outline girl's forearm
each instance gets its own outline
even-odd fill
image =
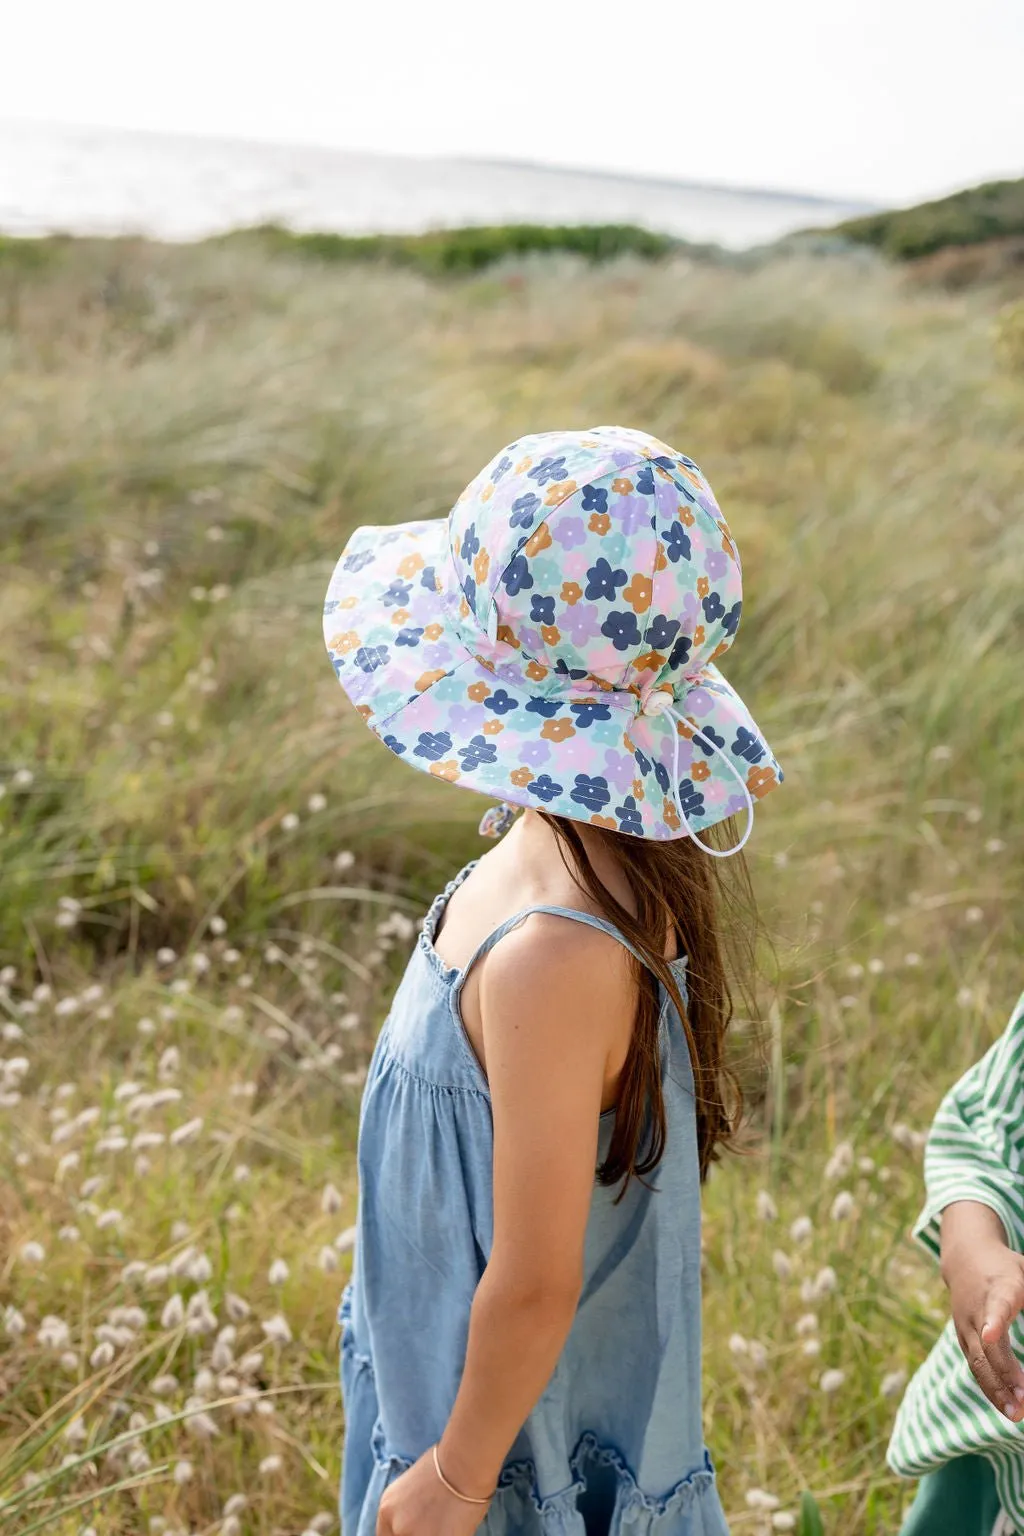
[[[949,1283],[951,1275],[965,1260],[970,1263],[976,1259],[979,1251],[991,1244],[1006,1245],[1007,1237],[1000,1217],[989,1207],[975,1200],[967,1199],[951,1203],[941,1214],[941,1267],[944,1279]]]
[[[464,1494],[483,1497],[493,1490],[502,1465],[516,1437],[550,1379],[570,1331],[579,1297],[579,1286],[526,1287],[488,1268],[480,1281],[472,1304],[465,1363],[461,1383],[449,1421],[437,1449],[444,1477]]]

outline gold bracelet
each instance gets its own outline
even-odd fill
[[[464,1502],[475,1504],[488,1504],[494,1496],[493,1492],[484,1498],[472,1497],[465,1495],[451,1485],[445,1477],[440,1466],[437,1445],[432,1446],[433,1459],[436,1472],[441,1483],[452,1495]]]

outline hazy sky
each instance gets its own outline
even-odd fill
[[[629,170],[692,179],[894,200],[917,198],[987,177],[1024,174],[1024,3],[1019,0],[708,0],[437,0],[167,0],[9,0],[3,8],[0,116],[412,152],[467,154]]]

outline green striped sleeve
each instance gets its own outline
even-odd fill
[[[970,1069],[943,1100],[932,1127],[925,1156],[926,1202],[913,1233],[937,1257],[939,1253],[941,1212],[950,1204],[967,1199],[989,1206],[1000,1218],[1010,1246],[1024,1253],[1024,1008],[1022,996],[1004,1033],[978,1063]]]

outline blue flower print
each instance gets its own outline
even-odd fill
[[[458,749],[458,754],[462,761],[462,768],[464,773],[469,773],[474,771],[483,764],[492,764],[497,758],[497,747],[481,735],[476,735],[471,739],[469,744],[465,747]]]
[[[655,761],[653,765],[656,780],[663,793],[667,794],[670,786],[670,779],[668,771],[661,762]]]
[[[530,617],[533,622],[549,626],[555,624],[555,598],[551,596],[543,596],[536,593],[531,600],[531,606]]]
[[[491,475],[491,479],[496,485],[512,466],[513,460],[507,455],[504,454],[492,471]]]
[[[601,633],[611,639],[617,651],[626,651],[633,647],[639,647],[643,637],[635,613],[630,610],[626,611],[612,610],[601,626]]]
[[[625,570],[613,568],[605,557],[600,557],[593,566],[588,569],[585,596],[589,602],[601,598],[613,601],[616,597],[618,588],[624,587],[629,579]]]
[[[642,819],[634,797],[631,795],[626,797],[623,804],[615,808],[615,814],[618,819],[621,832],[642,835]]]
[[[691,540],[680,522],[674,521],[668,529],[663,534],[665,542],[667,558],[675,564],[681,559],[691,560]]]
[[[585,679],[588,675],[586,669],[570,668],[563,657],[558,657],[553,670],[555,674],[570,681],[577,681]]]
[[[737,601],[725,614],[722,620],[722,628],[729,636],[735,636],[740,620],[742,609],[742,601]]]
[[[692,637],[682,633],[676,640],[669,657],[668,666],[674,670],[685,666],[692,648]]]
[[[436,572],[434,566],[427,566],[420,574],[420,586],[425,589],[431,592],[436,591]]]
[[[635,485],[636,491],[645,496],[651,496],[655,494],[655,485],[652,467],[647,463],[636,476]]]
[[[325,617],[334,613],[339,608],[339,603],[337,599],[329,599],[325,602],[323,611]]]
[[[525,706],[526,712],[537,714],[544,718],[554,718],[563,708],[559,701],[534,698],[528,701]]]
[[[382,738],[383,742],[397,757],[405,754],[407,750],[406,745],[393,735],[390,734]]]
[[[393,581],[382,595],[381,601],[386,606],[404,606],[408,603],[411,591],[411,586],[409,582],[397,579]]]
[[[462,584],[462,591],[471,609],[475,611],[476,597],[477,590],[475,581],[472,576],[467,575]]]
[[[575,777],[575,786],[569,795],[572,801],[583,806],[592,812],[598,812],[609,803],[611,797],[606,779],[602,776],[591,776],[578,773]]]
[[[521,591],[531,589],[534,585],[534,580],[529,568],[529,563],[524,555],[520,554],[512,559],[502,577],[502,583],[510,596],[515,596]]]
[[[374,562],[375,554],[371,551],[365,550],[348,555],[343,562],[343,570],[358,573]]]
[[[608,506],[608,493],[607,489],[589,484],[582,486],[582,496],[581,509],[585,512],[591,512],[606,513]]]
[[[396,646],[414,647],[418,645],[424,631],[423,627],[406,626],[399,630],[395,640]]]
[[[583,730],[587,729],[596,722],[609,720],[611,716],[611,710],[607,705],[599,703],[577,702],[570,704],[569,708],[574,717],[577,728]]]
[[[704,796],[702,792],[698,791],[690,778],[680,780],[679,789],[679,797],[684,815],[689,819],[704,813]]]
[[[657,614],[650,621],[644,635],[644,643],[659,651],[666,649],[670,646],[679,629],[679,621],[675,619],[669,619],[666,615]]]
[[[547,456],[529,471],[527,477],[533,480],[539,485],[544,485],[551,481],[560,481],[566,478],[566,456],[562,455],[557,457]]]
[[[699,729],[700,735],[695,733],[693,739],[696,746],[708,757],[715,755],[715,746],[722,750],[725,746],[725,738],[717,733],[709,724],[700,724]]]
[[[651,463],[658,466],[667,471],[671,472],[675,467],[675,461],[670,457],[663,455],[652,457]]]
[[[517,498],[511,505],[510,527],[529,530],[532,526],[535,517],[542,504],[540,499],[536,494],[529,492]]]
[[[386,664],[389,654],[388,647],[383,645],[368,647],[361,647],[356,651],[353,659],[356,666],[367,673],[371,673],[378,668]]]
[[[432,761],[440,761],[452,750],[452,737],[447,731],[420,733],[417,744],[414,749],[414,755]]]
[[[746,728],[741,726],[737,729],[737,733],[731,749],[735,755],[752,764],[757,764],[765,755],[765,747],[758,737]]]
[[[517,703],[503,688],[497,688],[495,692],[483,700],[485,706],[496,714],[502,716],[517,709]]]
[[[724,615],[725,609],[719,593],[713,590],[701,601],[706,621],[710,624]]]
[[[548,774],[543,773],[527,785],[528,792],[547,804],[562,794],[563,786],[553,781]]]
[[[643,777],[647,777],[651,770],[652,763],[639,748],[634,748],[633,755]]]
[[[466,562],[471,561],[480,550],[480,540],[476,532],[475,523],[471,523],[465,531],[461,547],[461,558]]]

